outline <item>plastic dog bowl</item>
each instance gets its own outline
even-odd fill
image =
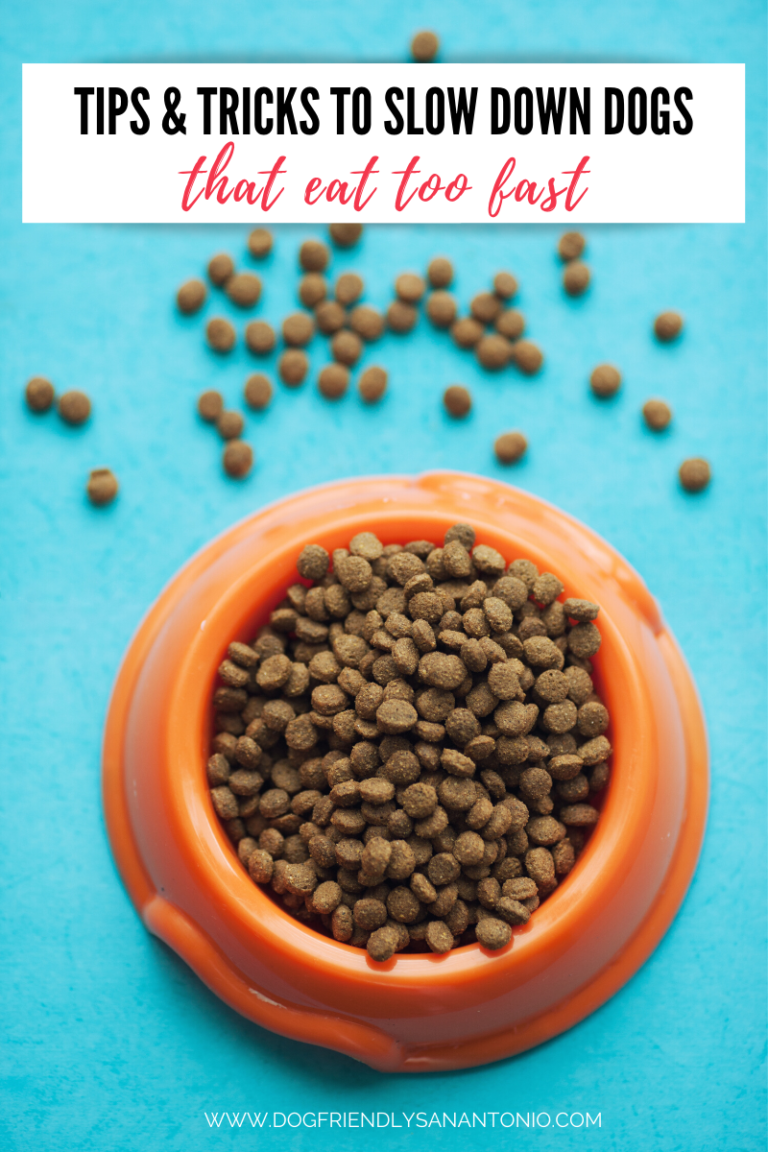
[[[674,916],[692,877],[704,829],[707,797],[707,748],[702,714],[690,673],[652,597],[629,565],[598,536],[560,511],[521,491],[487,479],[457,473],[434,473],[416,478],[386,477],[342,482],[295,495],[254,515],[210,543],[173,579],[145,618],[127,652],[114,689],[104,737],[103,788],[108,832],[121,877],[146,927],[172,947],[216,994],[244,1016],[284,1036],[331,1048],[385,1071],[431,1071],[468,1067],[510,1056],[558,1034],[600,1006],[630,978],[655,948]],[[572,873],[513,936],[507,948],[492,955],[475,943],[442,956],[404,953],[379,966],[362,950],[331,940],[292,918],[251,881],[213,811],[204,771],[211,728],[210,697],[218,665],[231,639],[249,639],[296,577],[295,560],[304,544],[320,541],[328,550],[345,545],[356,532],[370,528],[386,543],[424,537],[440,543],[447,527],[459,520],[472,522],[479,542],[491,544],[509,559],[523,555],[563,579],[566,594],[599,602],[602,639],[596,674],[612,718],[612,773],[600,821]]]

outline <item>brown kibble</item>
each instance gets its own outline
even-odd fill
[[[446,291],[439,290],[431,292],[427,298],[425,310],[428,318],[435,327],[442,328],[449,328],[456,319],[458,308],[456,300],[453,295]]]
[[[584,293],[588,287],[590,282],[590,271],[587,265],[578,260],[573,260],[566,265],[563,275],[563,285],[567,294],[571,296],[578,296]]]
[[[251,470],[254,458],[254,454],[250,445],[238,439],[232,439],[227,442],[223,454],[223,468],[229,476],[239,479],[244,478]]]
[[[642,413],[647,426],[652,430],[657,432],[666,429],[672,420],[672,411],[670,407],[664,400],[658,399],[649,399],[643,406]]]
[[[514,309],[506,309],[500,313],[495,323],[496,331],[502,336],[510,341],[517,341],[522,335],[525,328],[525,319],[522,313]]]
[[[325,300],[315,308],[315,317],[319,331],[326,335],[331,335],[341,330],[346,322],[346,313],[343,307],[335,300]]]
[[[58,402],[58,413],[65,422],[73,426],[81,425],[89,418],[91,411],[91,402],[86,393],[78,390],[70,390],[61,395]]]
[[[329,263],[331,255],[329,249],[324,243],[314,240],[309,240],[302,243],[299,252],[299,263],[306,272],[323,272]]]
[[[654,322],[654,331],[657,338],[663,342],[668,342],[673,340],[678,337],[683,327],[683,319],[681,315],[674,311],[665,311],[657,316]]]
[[[506,465],[518,462],[525,455],[528,446],[526,437],[520,432],[515,431],[502,434],[494,442],[494,451],[499,462]]]
[[[601,364],[594,369],[590,377],[590,384],[593,394],[600,398],[608,398],[613,396],[619,391],[622,381],[621,373],[615,366],[608,364]]]
[[[295,348],[288,348],[281,356],[278,362],[278,371],[281,378],[288,387],[297,387],[303,382],[309,369],[309,359],[303,350]]]
[[[365,305],[360,305],[353,310],[349,317],[350,328],[362,339],[369,342],[379,339],[383,334],[385,327],[385,320],[382,314],[372,307]]]
[[[236,344],[236,332],[233,325],[227,320],[221,317],[213,317],[206,326],[206,338],[209,345],[213,350],[219,353],[229,352]]]
[[[472,399],[469,390],[463,386],[459,385],[451,385],[445,391],[443,397],[444,406],[449,414],[455,418],[462,418],[470,412],[472,405]]]
[[[25,395],[26,403],[30,410],[36,413],[42,413],[49,410],[54,402],[55,394],[53,384],[45,377],[34,377],[26,384]]]
[[[578,232],[568,232],[562,235],[558,243],[558,253],[564,262],[568,262],[578,259],[582,254],[586,246],[586,241],[582,234]]]
[[[568,617],[577,621],[582,622],[594,621],[597,617],[599,613],[599,605],[586,600],[574,598],[568,598],[563,603],[563,609]]]
[[[299,298],[302,304],[309,308],[314,308],[327,298],[327,284],[323,276],[317,273],[307,273],[300,281],[298,292]]]
[[[364,289],[364,284],[362,279],[358,274],[351,272],[346,272],[339,276],[336,282],[335,289],[335,298],[342,306],[346,307],[356,302],[362,296]]]
[[[194,278],[181,285],[177,293],[177,305],[181,312],[188,315],[197,312],[205,302],[207,291],[205,284],[200,279]]]
[[[339,399],[345,394],[348,388],[350,375],[348,369],[343,364],[336,363],[325,366],[318,375],[318,389],[323,396],[328,399]]]
[[[430,262],[427,269],[427,276],[430,284],[433,288],[440,289],[447,288],[452,282],[454,273],[452,264],[446,257],[435,257]]]
[[[394,332],[401,334],[409,332],[414,328],[418,318],[418,312],[415,307],[399,299],[392,302],[387,309],[386,317],[389,328]]]
[[[286,317],[282,325],[282,335],[286,344],[293,347],[302,347],[307,345],[314,335],[315,327],[312,317],[306,313],[299,312]]]
[[[272,326],[266,322],[260,320],[251,322],[246,326],[244,334],[245,342],[250,351],[257,355],[265,355],[272,351],[276,343],[276,334]]]
[[[111,503],[118,493],[119,487],[117,479],[110,469],[105,468],[91,470],[86,488],[88,497],[93,505],[102,506]]]
[[[299,573],[303,578],[315,581],[321,580],[328,570],[330,559],[328,552],[319,545],[312,544],[306,546],[299,555],[297,562],[297,568]]]
[[[387,373],[384,369],[378,366],[371,366],[363,371],[358,382],[358,390],[363,401],[369,404],[375,403],[382,398],[386,391],[388,378]]]
[[[390,959],[397,950],[399,939],[397,931],[393,928],[385,925],[372,932],[366,944],[367,951],[373,960],[382,963]]]
[[[679,479],[684,489],[689,492],[696,493],[706,488],[710,482],[711,476],[710,464],[704,458],[689,458],[682,463],[679,469]]]
[[[208,266],[208,276],[212,283],[218,286],[223,286],[234,273],[235,268],[234,263],[230,256],[221,252],[210,259]]]
[[[350,366],[355,364],[362,354],[363,348],[362,342],[356,334],[348,330],[341,330],[333,336],[331,343],[331,349],[334,359],[339,363]]]
[[[431,31],[425,30],[417,33],[413,38],[411,42],[411,53],[415,62],[431,62],[435,57],[439,49],[439,40],[436,34]]]
[[[249,407],[255,410],[262,410],[267,408],[272,398],[273,392],[271,383],[267,376],[259,373],[251,375],[247,380],[244,389],[244,398]]]
[[[544,360],[543,354],[537,345],[527,340],[519,340],[512,345],[510,358],[520,371],[527,375],[536,374],[542,367]]]
[[[596,654],[601,644],[601,634],[593,622],[583,622],[573,626],[568,635],[568,646],[570,651],[579,658],[585,660]]]
[[[440,954],[448,953],[454,945],[454,938],[453,934],[444,921],[438,920],[431,920],[427,926],[425,939],[428,946],[433,953]]]
[[[255,274],[248,272],[234,274],[227,280],[225,288],[227,295],[234,304],[242,308],[250,308],[256,304],[261,294],[261,281]]]
[[[268,255],[271,251],[273,246],[273,238],[271,233],[267,229],[261,228],[257,228],[250,233],[247,243],[250,254],[257,259],[262,259]]]
[[[331,238],[336,245],[343,248],[348,248],[357,244],[361,237],[363,232],[363,225],[355,222],[332,224],[328,227]]]
[[[500,271],[494,278],[493,285],[496,296],[505,301],[514,298],[518,291],[518,283],[515,277],[511,273],[504,271]]]
[[[494,323],[502,311],[503,306],[497,295],[488,292],[484,292],[476,295],[471,301],[470,308],[472,316],[485,326]]]
[[[413,305],[419,302],[422,298],[426,290],[426,284],[422,277],[417,274],[408,272],[400,274],[396,279],[395,284],[395,292],[399,300],[407,304]]]
[[[244,428],[244,420],[242,416],[239,412],[231,410],[226,410],[221,413],[217,419],[216,424],[217,429],[223,440],[233,440],[240,437]]]
[[[485,916],[476,924],[476,933],[478,942],[485,948],[489,950],[497,950],[507,945],[511,939],[511,930],[509,924],[502,920],[489,916]]]
[[[508,364],[512,355],[512,346],[504,337],[498,334],[491,334],[482,336],[475,348],[476,357],[481,366],[490,371],[498,371]]]
[[[450,331],[452,337],[457,346],[465,349],[472,348],[480,341],[484,334],[483,325],[472,316],[458,319],[452,325]]]

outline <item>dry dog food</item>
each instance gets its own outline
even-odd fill
[[[698,492],[707,487],[711,479],[711,470],[708,461],[702,458],[689,458],[682,463],[679,469],[680,482],[685,490],[692,493]]]
[[[87,421],[91,413],[91,402],[87,394],[79,390],[70,390],[60,395],[58,403],[58,413],[65,422],[74,426],[80,425]]]
[[[250,351],[257,355],[265,355],[272,351],[276,343],[276,334],[274,329],[269,323],[260,320],[251,322],[246,325],[244,334],[245,342]]]
[[[579,258],[587,245],[584,236],[577,232],[567,232],[561,237],[558,243],[558,253],[564,262],[568,262]]]
[[[242,416],[239,412],[232,410],[226,410],[221,412],[216,421],[216,428],[223,440],[229,440],[239,439],[244,429],[244,420]]]
[[[683,324],[683,319],[681,315],[674,311],[665,311],[656,317],[654,324],[654,331],[658,339],[663,342],[668,342],[677,338],[682,330]]]
[[[198,311],[205,302],[207,291],[205,284],[200,279],[191,279],[179,287],[177,294],[177,302],[179,310],[185,314],[192,314]]]
[[[273,393],[272,384],[267,376],[260,373],[252,374],[247,380],[244,389],[244,398],[249,407],[259,411],[267,408],[271,401]]]
[[[417,33],[413,38],[411,44],[411,52],[414,60],[418,62],[431,62],[437,54],[439,47],[439,41],[437,36],[434,32],[425,30]]]
[[[232,439],[227,442],[223,452],[223,466],[228,475],[238,479],[243,478],[250,472],[253,462],[253,450],[247,443],[238,439]]]
[[[248,238],[248,248],[251,255],[257,259],[263,259],[271,252],[273,244],[273,237],[267,229],[259,228],[252,231]]]
[[[601,364],[594,369],[590,377],[590,384],[593,394],[600,398],[610,398],[617,393],[621,385],[622,379],[621,374],[615,366],[608,364]]]
[[[596,801],[609,777],[609,714],[594,688],[592,659],[600,647],[597,603],[566,597],[560,579],[524,558],[511,559],[476,539],[471,525],[455,524],[438,547],[425,539],[385,546],[372,532],[362,531],[330,554],[319,543],[306,546],[297,558],[297,578],[255,637],[231,643],[222,660],[213,697],[215,724],[207,775],[213,805],[253,882],[266,886],[291,915],[382,962],[401,950],[442,952],[477,941],[488,950],[501,949],[570,871],[600,813]]]
[[[233,274],[226,282],[225,289],[228,296],[233,303],[242,308],[250,308],[256,304],[261,294],[261,281],[255,274],[247,272]]]
[[[229,279],[234,274],[235,268],[234,263],[230,256],[226,254],[220,253],[211,258],[208,265],[208,276],[212,283],[219,287],[224,286]]]
[[[455,418],[462,418],[470,412],[472,405],[472,400],[470,392],[466,387],[459,385],[451,385],[445,390],[443,398],[444,405],[448,413]]]
[[[227,319],[216,317],[210,320],[206,327],[206,337],[209,345],[215,352],[224,353],[231,351],[236,342],[236,333],[232,324]]]
[[[672,411],[670,407],[664,400],[658,399],[649,399],[644,405],[642,410],[645,421],[648,427],[654,431],[662,431],[667,428],[672,418]]]
[[[46,377],[34,377],[28,381],[25,391],[25,400],[30,410],[36,413],[42,413],[47,411],[52,407],[55,397],[55,391],[53,385]]]
[[[209,423],[216,423],[224,409],[224,402],[222,394],[215,390],[207,390],[200,394],[198,398],[197,405],[198,412],[202,419]]]
[[[427,275],[430,285],[436,289],[444,289],[450,286],[454,275],[452,263],[446,257],[435,257],[430,262],[427,269]]]
[[[527,439],[520,431],[512,431],[501,434],[494,443],[494,451],[499,462],[505,465],[515,463],[521,459],[527,450]]]
[[[362,235],[363,229],[363,225],[358,223],[343,223],[339,224],[332,224],[328,227],[331,238],[336,245],[343,248],[351,247],[358,243]]]
[[[111,503],[117,495],[119,488],[118,480],[109,468],[99,468],[91,471],[86,487],[87,494],[90,502],[96,506],[102,506]]]
[[[588,287],[590,282],[590,271],[587,265],[578,260],[573,260],[567,263],[563,275],[563,285],[569,296],[578,296],[584,293]]]
[[[379,366],[371,366],[362,372],[358,382],[358,390],[363,401],[369,404],[375,403],[382,398],[386,390],[388,379],[387,371]]]

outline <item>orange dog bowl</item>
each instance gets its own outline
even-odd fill
[[[121,876],[147,928],[173,948],[214,992],[244,1016],[280,1034],[340,1051],[383,1071],[432,1071],[468,1067],[510,1056],[560,1033],[601,1005],[629,979],[654,949],[674,917],[692,877],[704,829],[707,797],[707,750],[703,718],[690,673],[648,590],[626,562],[598,536],[560,511],[521,491],[487,479],[455,473],[435,473],[416,478],[388,477],[340,482],[291,497],[252,516],[208,545],[168,585],[138,630],[119,673],[107,718],[103,766],[104,801],[109,836]],[[213,812],[204,771],[210,734],[210,697],[218,665],[231,639],[250,638],[296,577],[295,561],[304,544],[319,541],[328,549],[346,545],[355,532],[371,528],[385,543],[425,537],[440,542],[447,527],[459,520],[472,522],[479,538],[509,558],[524,555],[562,579],[567,594],[599,602],[603,643],[597,662],[602,691],[611,713],[614,750],[612,775],[600,822],[573,871],[500,952],[491,955],[475,943],[443,955],[398,955],[379,966],[365,952],[334,941],[293,919],[250,880]]]

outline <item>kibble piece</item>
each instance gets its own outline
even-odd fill
[[[372,932],[365,946],[372,959],[380,963],[387,962],[397,950],[399,939],[397,931],[393,928],[385,925]]]
[[[232,324],[223,317],[213,317],[206,326],[206,338],[209,345],[214,351],[221,353],[229,352],[236,344],[236,332]]]
[[[590,377],[590,384],[593,394],[600,398],[608,398],[613,396],[619,391],[622,381],[621,373],[615,366],[608,364],[601,364],[594,369]]]
[[[682,463],[679,469],[679,477],[681,484],[686,491],[696,493],[706,488],[711,481],[711,471],[709,463],[704,458],[689,458]]]
[[[247,243],[250,254],[257,259],[262,259],[268,255],[272,250],[273,240],[272,234],[266,229],[262,228],[257,228],[250,233]]]
[[[299,263],[306,272],[323,272],[330,262],[330,251],[324,243],[314,240],[309,240],[302,243],[299,252]]]
[[[382,398],[386,391],[388,377],[386,371],[378,366],[370,366],[361,374],[358,384],[359,393],[364,402],[370,404],[375,403]]]
[[[413,305],[419,302],[423,296],[426,290],[426,285],[422,277],[414,273],[403,273],[396,278],[395,285],[395,291],[399,300],[407,304]]]
[[[519,285],[516,279],[511,273],[504,271],[500,271],[494,278],[493,284],[495,295],[504,301],[512,299],[517,293]]]
[[[272,351],[276,343],[276,334],[272,326],[266,322],[261,320],[250,322],[245,329],[244,336],[246,344],[250,351],[258,355],[265,355]]]
[[[476,933],[478,942],[485,948],[489,950],[497,950],[507,945],[511,939],[511,928],[505,921],[489,916],[485,916],[476,924]]]
[[[534,375],[541,369],[544,359],[543,354],[537,345],[527,340],[520,340],[512,344],[511,359],[521,372],[527,375]]]
[[[318,375],[318,389],[323,396],[328,399],[339,399],[345,394],[348,388],[350,375],[348,368],[342,364],[336,363],[325,366]]]
[[[387,310],[386,317],[389,328],[394,332],[401,334],[409,332],[414,328],[418,318],[418,312],[415,307],[401,300],[397,299],[390,304]]]
[[[570,651],[580,659],[587,659],[596,654],[600,647],[601,636],[599,631],[593,622],[582,622],[574,626],[568,634],[568,646]]]
[[[564,262],[568,262],[578,259],[582,254],[586,246],[586,241],[582,234],[578,232],[568,232],[562,235],[558,243],[558,253]]]
[[[443,397],[444,406],[449,414],[455,418],[462,418],[470,412],[472,405],[472,400],[470,392],[466,387],[459,385],[451,385],[445,391]]]
[[[485,326],[494,323],[502,311],[503,306],[498,296],[487,291],[476,295],[470,303],[470,309],[472,316]]]
[[[360,305],[351,312],[349,320],[351,329],[362,339],[369,342],[379,339],[383,334],[385,327],[385,320],[382,314],[372,307],[365,305]]]
[[[456,299],[447,291],[438,290],[431,292],[427,298],[425,310],[428,318],[437,328],[449,328],[455,321],[458,310]]]
[[[431,31],[425,30],[417,33],[413,38],[411,42],[411,53],[415,62],[431,62],[435,57],[439,49],[439,40],[436,34]]]
[[[102,506],[111,503],[118,494],[119,487],[117,479],[112,471],[108,467],[91,470],[86,488],[88,497],[93,505]]]
[[[440,289],[447,288],[452,282],[454,273],[452,264],[446,257],[435,257],[430,262],[427,269],[427,276],[430,284],[433,288]]]
[[[207,293],[206,286],[201,280],[194,278],[181,285],[177,293],[177,304],[180,311],[184,314],[193,314],[201,308],[205,301]]]
[[[504,337],[496,333],[482,336],[475,348],[476,357],[481,366],[491,371],[497,371],[506,366],[509,362],[512,355],[512,346]]]
[[[506,309],[500,313],[495,322],[495,328],[498,333],[509,341],[516,341],[521,337],[525,329],[525,319],[522,313],[514,309]]]
[[[298,292],[299,298],[302,304],[309,308],[314,308],[327,298],[327,283],[320,273],[307,273],[300,282]]]
[[[91,411],[91,402],[86,393],[78,390],[69,390],[60,396],[58,403],[58,413],[65,422],[71,425],[76,426],[83,424],[89,418]]]
[[[26,403],[30,410],[36,413],[42,413],[49,410],[54,402],[55,394],[53,385],[47,378],[39,377],[34,377],[26,384],[25,395]]]
[[[331,335],[341,330],[346,322],[346,313],[343,307],[335,300],[324,300],[315,308],[315,317],[318,328],[324,335]]]
[[[480,341],[484,334],[483,325],[473,317],[463,317],[453,323],[450,330],[454,342],[461,348],[472,348]]]
[[[210,259],[207,270],[209,278],[214,285],[223,286],[234,273],[235,268],[234,263],[230,256],[221,252]]]
[[[258,373],[252,375],[247,379],[244,390],[244,398],[249,407],[255,410],[262,410],[267,408],[272,398],[273,392],[271,383],[267,376]]]
[[[587,265],[578,260],[574,260],[567,263],[566,267],[563,274],[563,285],[567,294],[571,296],[578,296],[584,293],[589,285],[590,281],[590,271]]]
[[[286,317],[283,322],[282,329],[283,338],[286,344],[293,347],[305,347],[313,337],[315,328],[312,317],[306,313],[299,312]]]
[[[303,382],[309,369],[309,361],[305,352],[297,348],[289,348],[282,354],[278,363],[278,371],[283,382],[290,387],[297,387]]]
[[[225,288],[227,295],[234,304],[242,308],[250,308],[256,304],[261,294],[261,281],[255,274],[247,272],[235,274],[227,280]]]
[[[234,478],[241,479],[248,475],[253,465],[254,454],[250,445],[238,439],[232,439],[227,442],[223,454],[223,466],[228,475]]]
[[[683,319],[681,315],[674,311],[665,311],[657,316],[654,322],[654,331],[657,338],[663,342],[668,342],[673,340],[678,337],[683,327]]]
[[[672,417],[672,411],[670,407],[664,400],[658,399],[649,399],[643,406],[642,413],[647,426],[653,431],[662,431],[667,428],[671,421]]]
[[[454,938],[453,934],[444,921],[438,920],[431,920],[427,926],[425,938],[427,944],[429,948],[433,953],[442,954],[447,953],[453,946],[454,942]]]
[[[328,227],[331,238],[336,245],[343,248],[351,247],[358,243],[363,233],[363,225],[355,222],[348,222],[344,223],[332,224]]]
[[[224,401],[221,393],[215,390],[209,390],[200,394],[198,398],[197,405],[198,412],[202,419],[209,423],[215,423],[223,411]]]
[[[526,437],[520,432],[515,431],[502,434],[494,442],[494,451],[499,462],[506,465],[518,462],[525,455],[528,446]]]
[[[224,410],[218,417],[216,423],[217,430],[223,440],[232,440],[240,437],[244,428],[244,420],[242,416],[239,412],[232,410]]]
[[[317,581],[321,580],[328,570],[330,559],[328,552],[320,546],[315,544],[310,544],[305,547],[300,554],[297,561],[297,568],[300,575],[306,579]]]
[[[357,274],[352,272],[342,273],[336,281],[335,290],[335,298],[342,306],[346,307],[356,302],[362,296],[364,289],[364,284],[362,278]]]

